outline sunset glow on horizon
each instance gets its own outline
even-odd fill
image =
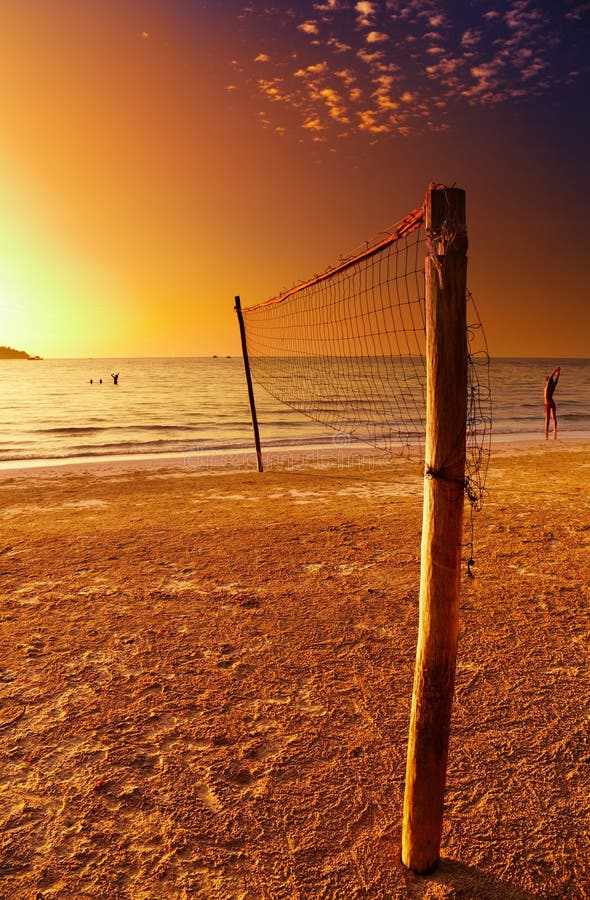
[[[589,357],[590,310],[583,271],[587,193],[589,7],[583,3],[474,2],[455,20],[449,4],[435,0],[323,0],[262,8],[254,3],[197,3],[186,0],[37,4],[25,0],[0,9],[0,106],[4,130],[0,158],[0,343],[46,357],[205,356],[240,352],[232,298],[239,293],[245,306],[261,301],[334,262],[340,254],[394,223],[420,203],[429,181],[455,183],[466,190],[470,247],[468,282],[477,302],[492,356]]]

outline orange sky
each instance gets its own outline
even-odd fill
[[[419,203],[430,180],[457,184],[467,190],[470,249],[469,283],[477,301],[493,355],[590,356],[590,314],[583,270],[588,176],[587,68],[588,18],[582,4],[566,3],[568,17],[540,20],[531,2],[490,3],[478,22],[452,22],[445,4],[430,0],[405,3],[328,0],[260,10],[257,4],[95,0],[21,1],[0,6],[0,192],[0,342],[47,357],[86,356],[207,355],[239,352],[232,296],[239,292],[244,305],[255,303],[320,270],[343,252],[396,221]],[[494,49],[511,38],[510,64]]]

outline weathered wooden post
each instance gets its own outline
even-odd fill
[[[253,428],[258,472],[263,472],[263,466],[258,423],[252,381],[250,369],[243,315],[241,307],[241,300],[239,296],[235,296],[235,309],[238,319],[240,331],[242,351],[244,363],[247,385],[249,402]]]
[[[426,198],[425,224],[430,250],[426,263],[426,331],[427,411],[420,595],[419,629],[407,758],[402,839],[402,862],[416,873],[425,874],[434,870],[439,862],[448,749],[457,650],[464,487],[467,387],[466,291],[467,247],[464,191],[456,188],[441,188],[431,185]]]

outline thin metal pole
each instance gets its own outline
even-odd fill
[[[402,841],[402,862],[416,873],[425,874],[434,870],[439,862],[446,774],[458,638],[461,548],[464,495],[465,443],[467,388],[466,299],[467,242],[464,192],[458,188],[441,189],[431,186],[427,195],[425,224],[430,243],[430,254],[426,260],[427,405],[425,454],[426,472],[424,496],[419,630],[407,760]]]
[[[249,361],[247,346],[245,329],[241,305],[241,301],[239,296],[235,296],[235,310],[237,314],[239,324],[244,364],[252,422],[257,460],[257,466],[258,472],[263,472],[263,466],[258,423],[251,375]]]

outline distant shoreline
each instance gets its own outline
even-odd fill
[[[0,360],[40,360],[41,356],[32,355],[25,351],[17,350],[13,348],[5,346],[0,346]]]

